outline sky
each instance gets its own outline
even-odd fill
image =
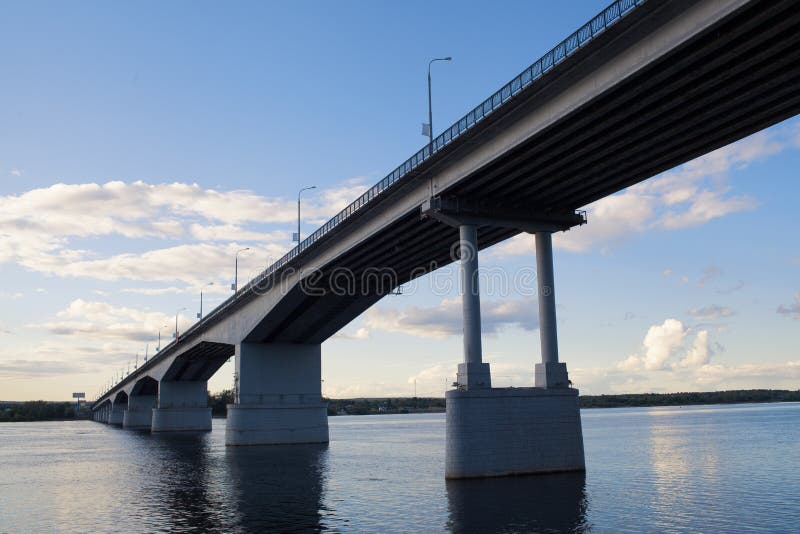
[[[0,30],[0,299],[0,400],[67,399],[78,390],[92,396],[116,374],[155,352],[159,330],[163,341],[194,323],[202,292],[205,313],[230,295],[236,250],[251,248],[240,256],[240,284],[290,249],[299,187],[315,185],[303,198],[303,234],[308,234],[425,144],[419,126],[427,117],[426,69],[429,58],[451,55],[454,61],[433,65],[434,130],[450,125],[604,7],[606,2],[508,2],[499,10],[477,2],[350,2],[21,2],[5,4]],[[800,120],[792,119],[587,206],[589,224],[554,237],[560,356],[583,394],[720,390],[748,388],[800,388],[800,246],[795,202],[800,192]],[[323,345],[323,393],[333,397],[413,395],[442,396],[462,357],[461,318],[456,267],[445,267],[379,302]],[[534,363],[540,361],[536,299],[523,283],[507,288],[491,283],[496,272],[520,281],[535,268],[532,237],[522,235],[481,252],[484,361],[491,363],[494,386],[532,386]],[[208,382],[211,392],[232,387],[234,366],[229,362]]]

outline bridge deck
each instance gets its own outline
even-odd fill
[[[626,0],[617,4],[617,17],[594,35],[579,41],[565,41],[563,54],[552,51],[526,71],[531,80],[525,85],[525,72],[489,99],[491,112],[478,120],[474,109],[471,124],[466,116],[437,140],[433,157],[423,150],[292,252],[182,335],[181,343],[198,338],[207,330],[260,296],[253,287],[267,285],[285,269],[313,264],[342,242],[356,243],[321,265],[323,276],[314,283],[319,288],[331,288],[334,270],[345,267],[357,276],[369,269],[386,268],[397,274],[397,284],[451,262],[451,245],[459,238],[456,230],[433,220],[421,220],[415,195],[427,184],[440,185],[436,195],[490,199],[498,205],[544,213],[578,208],[800,113],[800,3],[792,0],[730,0],[726,2],[687,0],[637,2]],[[322,342],[386,294],[386,287],[353,295],[310,296],[295,293],[287,297],[278,314],[262,322],[248,341]],[[731,11],[717,20],[686,20],[688,33],[692,23],[703,27],[676,46],[653,54],[654,36],[674,20],[727,4]],[[619,77],[588,101],[558,105],[578,86],[597,83],[593,77],[626,56],[635,64],[639,53],[646,59],[635,71]],[[458,175],[463,162],[492,147],[531,117],[552,109],[561,111],[542,123],[546,125],[496,151],[480,165]],[[482,249],[519,233],[505,228],[481,227],[478,242]],[[352,236],[393,209],[391,221],[361,240]],[[158,355],[162,359],[177,349],[174,342]]]

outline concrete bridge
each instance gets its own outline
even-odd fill
[[[800,3],[792,0],[618,0],[486,100],[168,346],[105,393],[94,404],[95,420],[154,431],[205,430],[212,426],[206,382],[231,355],[236,359],[235,403],[228,406],[226,441],[229,445],[328,442],[328,424],[320,384],[320,344],[398,286],[453,261],[461,262],[465,360],[458,367],[457,389],[447,392],[446,476],[451,478],[584,469],[584,458],[577,389],[571,388],[565,362],[559,361],[551,235],[586,223],[580,207],[800,113]],[[535,233],[542,361],[534,366],[535,388],[492,388],[490,367],[481,354],[480,295],[476,275],[480,250],[522,232]]]

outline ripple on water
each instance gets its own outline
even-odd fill
[[[225,448],[223,420],[214,420],[213,432],[157,435],[122,430],[87,421],[0,424],[0,532],[82,531],[191,532],[313,531],[596,532],[773,532],[792,531],[800,521],[800,447],[800,403],[672,408],[583,410],[587,473],[444,482],[444,414],[331,418],[331,444],[317,445]]]

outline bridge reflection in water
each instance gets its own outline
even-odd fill
[[[136,469],[153,473],[141,479],[152,481],[153,487],[142,487],[141,491],[153,498],[157,494],[163,505],[155,513],[158,523],[175,531],[315,532],[347,530],[363,523],[376,526],[370,519],[353,515],[359,507],[351,508],[348,495],[352,489],[339,488],[343,495],[330,486],[330,446],[326,444],[224,447],[208,433],[142,434],[134,438],[149,452]],[[578,472],[547,475],[455,480],[446,481],[447,509],[444,518],[430,518],[430,531],[475,532],[579,532],[588,529],[585,473]],[[401,529],[403,524],[418,524],[426,519],[393,517],[392,524],[383,525],[390,530]],[[390,480],[386,480],[382,492],[407,494],[409,487],[395,488]]]
[[[587,504],[584,472],[532,476],[452,480],[447,481],[447,493],[449,508],[448,526],[451,531],[463,533],[474,532],[579,532],[589,529],[586,518]]]
[[[324,485],[328,448],[328,444],[306,444],[302,445],[283,445],[252,447],[229,447],[225,452],[226,462],[233,485],[232,496],[238,511],[237,523],[248,531],[269,532],[310,532],[323,530],[321,524],[323,507]]]

